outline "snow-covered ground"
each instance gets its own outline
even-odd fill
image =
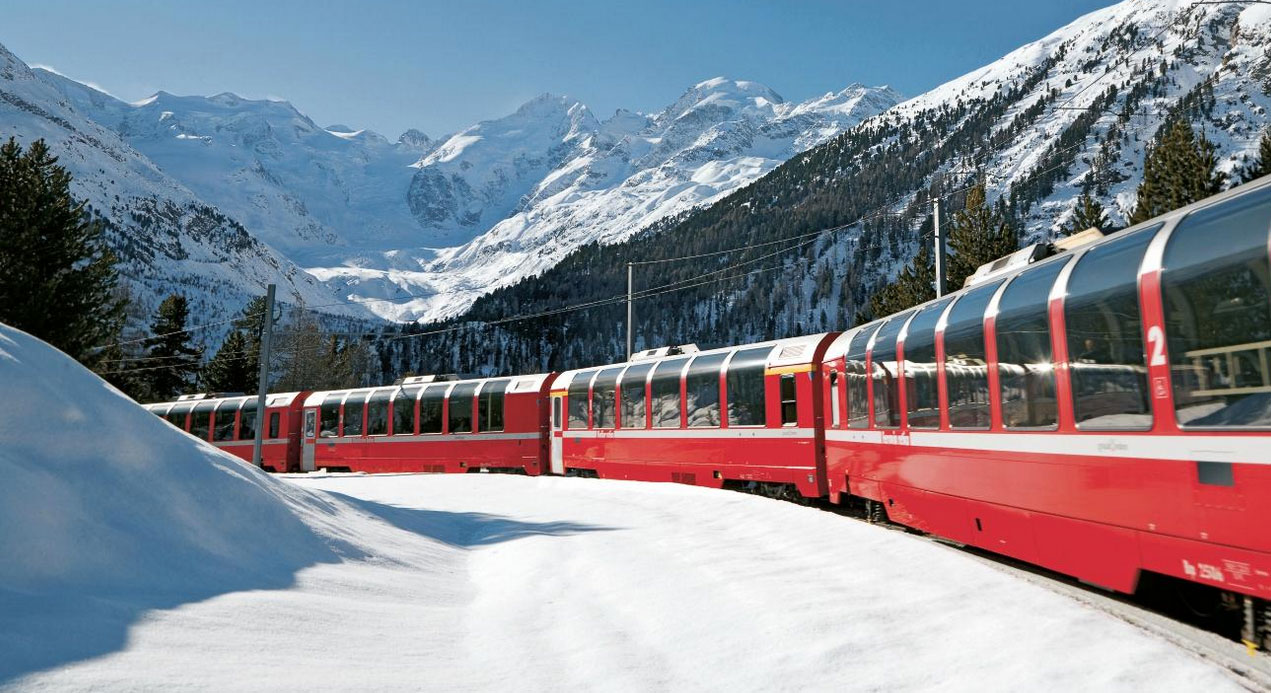
[[[676,485],[491,475],[267,476],[154,418],[62,355],[19,331],[0,328],[0,627],[0,687],[21,690],[767,690],[1237,690],[1238,684],[1217,667],[1093,608],[934,543],[820,511],[739,494]]]

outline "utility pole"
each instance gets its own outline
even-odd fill
[[[934,240],[935,245],[934,254],[935,284],[935,294],[937,298],[942,297],[945,292],[946,242],[941,230],[940,219],[940,201],[937,197],[933,202]]]
[[[262,467],[262,448],[264,429],[267,424],[266,409],[267,381],[269,369],[271,347],[272,325],[274,321],[275,284],[268,284],[267,289],[265,311],[260,347],[258,358],[260,363],[256,409],[256,423],[253,452],[253,464],[258,467]]]
[[[633,288],[633,263],[627,262],[627,269],[627,349],[627,360],[630,361],[633,355],[633,304],[632,300]]]

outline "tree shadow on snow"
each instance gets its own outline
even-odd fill
[[[491,514],[471,512],[453,512],[403,507],[366,500],[336,492],[326,491],[331,495],[350,505],[401,529],[457,547],[474,547],[495,544],[533,536],[564,536],[597,531],[615,531],[623,528],[570,522],[527,522]]]

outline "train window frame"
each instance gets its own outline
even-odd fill
[[[900,365],[902,371],[906,402],[903,417],[905,427],[918,430],[940,430],[943,411],[940,402],[939,360],[937,350],[937,334],[940,324],[956,297],[946,296],[919,307],[904,329],[900,345],[904,357]],[[933,405],[920,409],[916,408],[920,400],[925,400],[920,395],[923,389],[934,396],[934,402],[923,402]],[[911,355],[930,356],[930,361],[923,361],[924,368],[920,370],[916,367],[920,363],[911,359]],[[915,413],[921,413],[921,424],[914,424]],[[923,354],[913,354],[914,348],[923,348]],[[922,380],[926,381],[925,387],[919,388]],[[914,373],[922,373],[922,378],[915,377]]]
[[[947,417],[950,431],[979,431],[990,430],[992,426],[992,400],[994,396],[990,379],[990,366],[987,356],[987,336],[985,328],[988,312],[993,307],[996,294],[1002,289],[1003,280],[996,280],[969,289],[957,295],[941,320],[943,326],[939,331],[939,344],[942,357],[938,359],[940,375],[940,385],[946,394],[942,413]],[[982,415],[983,425],[961,425],[955,424],[953,390],[948,379],[952,368],[961,368],[964,364],[950,363],[949,337],[951,328],[955,331],[954,336],[960,338],[956,331],[970,327],[971,334],[978,338],[983,372],[983,403],[973,402],[978,419]],[[973,301],[978,302],[982,296],[983,301],[978,310],[963,320],[955,320],[955,314],[966,308],[975,308]],[[974,358],[973,354],[967,353],[967,358]]]
[[[998,378],[997,396],[1000,409],[1001,422],[1003,430],[1044,432],[1058,430],[1060,422],[1060,402],[1054,343],[1055,327],[1051,320],[1050,305],[1055,287],[1066,267],[1070,266],[1074,256],[1063,255],[1054,260],[1040,262],[1010,277],[993,304],[994,318],[994,339],[996,347],[996,367]],[[1008,406],[1022,403],[1027,410],[1033,411],[1035,402],[1026,395],[1008,400],[1008,390],[1016,378],[1024,384],[1016,390],[1027,393],[1034,382],[1049,383],[1053,413],[1049,423],[1011,424],[1008,418]],[[1046,326],[1045,338],[1035,343],[1045,349],[1047,361],[1014,363],[1016,359],[1005,361],[1004,356],[1017,356],[1024,353],[1024,348],[1009,336],[1036,333],[1022,328],[1028,327],[1026,320],[1035,320],[1039,313]],[[1018,309],[1007,308],[1006,301],[1016,299],[1016,292],[1027,291]],[[1007,372],[1007,366],[1018,366],[1024,368],[1022,376]],[[1020,326],[1013,329],[1004,329],[1007,318],[1020,322]],[[1050,367],[1029,371],[1028,366],[1044,363]],[[1049,282],[1039,282],[1049,275]],[[1037,400],[1045,403],[1044,396]]]
[[[318,404],[318,438],[333,438],[340,437],[341,428],[342,408],[344,393],[340,392],[328,392]],[[330,411],[332,405],[334,409],[334,425],[328,429],[326,425],[328,421],[326,416]]]
[[[599,369],[575,372],[566,389],[567,406],[565,420],[566,430],[586,430],[590,427],[591,419],[590,392],[592,379],[599,371]]]
[[[731,355],[731,351],[700,353],[694,356],[684,372],[685,392],[683,406],[686,428],[722,428],[724,415],[722,410],[723,398],[723,388],[721,381],[723,370]]]
[[[598,370],[591,384],[591,428],[611,430],[617,428],[618,407],[617,402],[617,390],[619,381],[626,366],[615,366]]]
[[[256,429],[259,419],[257,415],[257,398],[250,398],[241,403],[239,409],[238,424],[237,428],[236,439],[240,441],[247,440],[254,440]],[[339,404],[337,401],[337,420],[338,422]],[[250,414],[250,425],[246,425]]]
[[[562,423],[563,397],[559,396],[552,397],[553,427],[554,430],[562,430]]]
[[[209,441],[211,434],[211,418],[217,406],[218,402],[214,400],[203,400],[196,403],[191,410],[189,419],[190,423],[188,432],[200,440]],[[207,413],[203,418],[203,425],[196,430],[196,419],[195,415],[201,412]],[[197,435],[200,431],[203,435]]]
[[[725,393],[727,401],[727,427],[760,428],[768,426],[767,409],[767,369],[776,345],[739,347],[732,352],[725,365]],[[744,397],[746,409],[739,411]],[[747,386],[745,377],[752,378]],[[742,413],[748,414],[743,420]]]
[[[1155,340],[1149,331],[1150,362],[1164,361],[1169,370],[1174,422],[1181,431],[1271,431],[1271,415],[1243,422],[1230,419],[1246,412],[1268,411],[1266,404],[1256,409],[1259,396],[1270,395],[1267,369],[1263,367],[1271,340],[1271,262],[1268,258],[1271,230],[1271,187],[1260,187],[1242,195],[1195,209],[1167,228],[1161,253],[1159,292],[1163,316],[1163,336]],[[1229,294],[1212,306],[1196,305],[1196,296],[1204,296],[1204,281],[1213,281],[1219,289],[1235,290],[1244,281],[1252,286],[1242,297]],[[1224,329],[1251,317],[1261,325],[1241,327],[1240,337],[1247,341],[1196,347],[1219,340]],[[1215,315],[1219,312],[1229,313],[1207,330],[1186,322],[1198,323],[1197,315]],[[1248,365],[1262,383],[1237,386]],[[1214,225],[1222,225],[1225,243],[1212,243]],[[1257,348],[1258,362],[1237,355]],[[1248,341],[1256,327],[1263,339]],[[1195,377],[1197,387],[1188,387],[1188,375]],[[1260,288],[1261,300],[1245,300],[1258,294]],[[1181,318],[1176,317],[1172,309],[1180,307]],[[1206,413],[1204,409],[1211,404],[1220,405]],[[1221,414],[1227,419],[1207,422]],[[1199,394],[1206,398],[1188,402]]]
[[[391,402],[391,409],[390,416],[391,428],[390,435],[394,436],[415,435],[418,426],[417,401],[422,387],[415,385],[410,386],[402,386],[395,390]],[[404,431],[400,430],[399,424],[403,423],[400,408],[401,402],[406,404],[408,425]]]
[[[223,400],[218,403],[215,412],[214,424],[212,428],[212,442],[234,442],[238,421],[237,412],[242,400]],[[223,414],[228,415],[229,421],[228,431],[224,430]]]
[[[1076,257],[1065,274],[1061,274],[1063,302],[1064,338],[1066,343],[1069,396],[1073,409],[1074,425],[1078,431],[1145,431],[1154,428],[1155,414],[1150,382],[1143,306],[1141,300],[1141,270],[1152,241],[1164,226],[1163,221],[1141,228],[1117,234],[1108,241],[1091,247]],[[1085,382],[1086,364],[1136,367],[1121,358],[1119,363],[1113,363],[1112,348],[1107,349],[1107,364],[1084,360],[1087,354],[1098,357],[1088,343],[1095,341],[1095,337],[1083,337],[1089,331],[1079,329],[1089,316],[1098,314],[1107,328],[1117,318],[1118,310],[1107,310],[1109,300],[1124,301],[1128,296],[1132,301],[1136,314],[1133,319],[1122,319],[1118,329],[1132,325],[1137,332],[1137,340],[1119,339],[1121,350],[1131,343],[1138,344],[1141,394],[1145,412],[1115,412],[1116,416],[1142,416],[1142,424],[1098,423],[1098,417],[1083,417],[1083,409],[1091,405],[1080,392],[1087,390],[1109,393],[1098,381]],[[1096,278],[1102,280],[1107,276],[1109,267],[1114,270],[1130,268],[1132,281],[1111,283],[1093,281],[1082,273],[1100,271]],[[1104,342],[1110,346],[1114,337],[1110,329],[1105,332]],[[1105,260],[1109,254],[1132,252],[1138,253],[1130,258],[1117,255]]]
[[[390,389],[376,389],[367,396],[365,404],[366,418],[363,435],[370,437],[381,437],[389,435],[391,416],[390,412],[394,391]],[[376,415],[377,432],[372,431],[372,414]]]
[[[476,396],[482,381],[462,381],[454,384],[447,394],[447,412],[446,416],[447,434],[468,435],[478,432]],[[462,430],[455,426],[456,421],[461,422],[466,418],[467,422],[467,430]],[[456,409],[456,397],[460,406]],[[462,416],[466,411],[466,417]]]
[[[342,403],[340,437],[361,437],[364,430],[365,414],[365,402],[368,391],[354,391],[346,394]],[[358,424],[356,431],[352,433],[349,432],[348,423],[348,416],[351,404],[356,404],[358,413],[356,420]]]
[[[847,418],[846,427],[850,429],[863,430],[870,428],[872,421],[869,384],[870,380],[867,358],[870,342],[883,323],[880,319],[857,328],[850,338],[844,355],[844,383],[847,403],[846,414]]]
[[[280,431],[281,413],[277,411],[269,412],[269,421],[268,438],[272,440],[280,438]]]
[[[618,382],[620,403],[618,421],[618,427],[626,429],[648,429],[650,424],[648,387],[649,377],[657,363],[649,361],[629,365],[623,372]],[[633,425],[628,422],[628,412],[638,410],[640,425]],[[638,397],[632,397],[630,393],[638,393]]]
[[[796,373],[783,373],[779,375],[778,386],[778,394],[780,407],[779,411],[782,427],[798,427],[798,403],[799,399]],[[787,393],[787,383],[789,387]]]
[[[869,345],[869,378],[871,385],[870,395],[871,411],[870,420],[874,428],[892,430],[900,428],[902,421],[900,406],[900,364],[898,360],[900,340],[909,322],[917,313],[912,308],[890,316],[874,334]],[[880,419],[880,402],[879,383],[885,379],[879,376],[890,376],[891,380],[885,387],[887,406],[885,410],[887,418],[885,422]],[[891,369],[879,363],[878,355],[890,356]]]
[[[446,406],[448,394],[451,388],[451,384],[430,384],[421,389],[418,398],[418,413],[416,427],[419,432],[418,435],[445,435],[447,421]],[[435,422],[435,426],[430,426],[425,430],[425,422],[430,423]]]
[[[179,402],[173,404],[165,414],[165,419],[175,426],[179,429],[184,431],[188,430],[189,416],[194,406],[194,402]],[[180,422],[182,423],[178,424],[170,419],[174,416],[181,416]]]
[[[490,380],[483,383],[478,393],[479,403],[477,414],[479,418],[477,429],[479,433],[492,432],[504,432],[506,424],[506,399],[507,391],[512,381],[506,378]]]
[[[677,355],[677,357],[658,361],[650,375],[649,384],[649,394],[651,407],[650,416],[650,424],[652,428],[665,429],[682,428],[684,407],[682,386],[684,371],[691,358]],[[658,388],[674,382],[674,392],[659,392]],[[673,405],[674,419],[672,424],[669,416],[673,411],[666,407],[667,403]]]

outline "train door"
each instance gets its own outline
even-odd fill
[[[301,471],[315,471],[316,425],[317,410],[312,409],[304,411],[304,422],[301,459]]]
[[[553,474],[563,475],[565,471],[563,463],[563,398],[560,394],[551,396],[552,404],[552,410],[551,414],[552,420],[550,443],[550,469]]]

